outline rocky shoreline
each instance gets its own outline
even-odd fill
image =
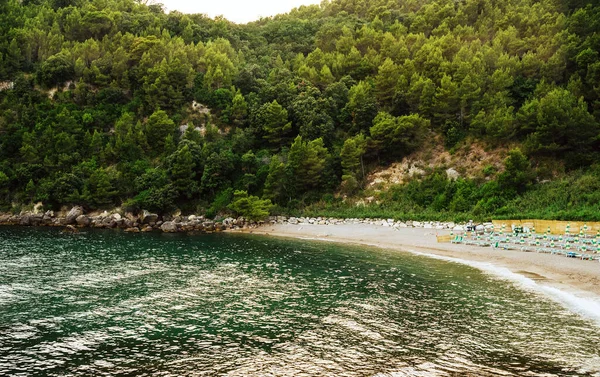
[[[209,233],[221,231],[247,229],[269,224],[320,225],[367,224],[398,229],[403,228],[419,228],[441,230],[452,230],[457,233],[465,231],[466,225],[449,222],[398,221],[393,219],[360,219],[356,218],[344,219],[317,217],[301,217],[271,216],[265,221],[250,221],[242,217],[234,218],[230,217],[212,220],[199,215],[180,216],[160,215],[146,211],[139,214],[134,214],[130,212],[122,212],[118,210],[100,212],[84,213],[83,207],[77,206],[69,210],[65,209],[57,212],[51,211],[40,211],[24,212],[20,214],[0,214],[0,225],[41,226],[62,227],[66,230],[76,232],[78,228],[91,228],[120,229],[131,233],[160,231],[168,233],[189,232],[200,232]],[[492,223],[485,223],[477,226],[481,230],[491,227]]]

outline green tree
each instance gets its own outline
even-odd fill
[[[195,180],[196,175],[194,159],[188,145],[185,144],[168,158],[171,160],[170,166],[169,175],[174,187],[178,192],[180,196],[189,199],[199,190]]]
[[[157,155],[163,152],[165,145],[165,141],[168,136],[173,136],[176,130],[175,123],[169,117],[165,111],[161,110],[156,110],[148,119],[147,123],[145,125],[145,134],[149,146],[155,155]]]
[[[362,81],[349,89],[349,99],[345,110],[351,115],[352,123],[351,131],[356,132],[368,130],[371,126],[373,120],[377,114],[377,106],[375,98],[373,94],[372,87],[366,82]]]
[[[346,139],[340,153],[341,163],[343,171],[342,180],[342,189],[348,193],[353,193],[358,187],[358,177],[364,178],[364,170],[363,155],[365,154],[367,145],[365,137],[361,134],[354,137]]]
[[[458,92],[458,88],[450,76],[444,75],[442,78],[440,86],[436,91],[433,103],[433,107],[434,119],[437,125],[442,126],[451,121],[455,121],[459,119],[460,110]]]
[[[522,153],[520,149],[516,148],[511,150],[504,162],[505,171],[498,176],[498,182],[502,190],[510,197],[510,193],[521,194],[526,190],[533,181],[533,176],[529,161],[526,156]]]
[[[378,73],[375,79],[375,91],[378,102],[387,108],[391,108],[394,97],[400,76],[400,68],[388,57],[380,67]]]
[[[48,58],[48,59],[43,62],[38,73],[38,78],[41,83],[47,87],[51,87],[63,83],[68,80],[73,78],[74,74],[74,67],[67,53],[62,52]]]
[[[247,191],[236,190],[234,193],[232,203],[227,207],[240,215],[252,221],[257,221],[265,219],[269,214],[269,212],[273,205],[269,199],[261,199],[256,196],[248,195]]]
[[[266,103],[261,107],[256,115],[257,121],[261,126],[265,134],[264,137],[269,143],[276,145],[280,145],[289,134],[292,128],[292,124],[288,120],[288,113],[275,99],[270,103]]]
[[[288,162],[286,166],[287,171],[290,178],[289,181],[293,182],[293,188],[296,193],[303,193],[321,188],[323,181],[323,176],[329,156],[329,153],[325,147],[322,139],[317,139],[307,142],[303,141],[302,136],[297,136],[290,148],[288,156]]]
[[[411,152],[420,145],[423,133],[429,126],[429,120],[423,118],[416,114],[398,117],[394,117],[388,113],[384,112],[380,112],[374,120],[373,125],[370,130],[371,137],[376,148],[386,152],[392,156],[401,157]]]
[[[268,174],[265,183],[263,193],[263,197],[271,200],[275,203],[283,204],[286,199],[289,187],[288,179],[286,173],[285,164],[276,156],[272,156],[269,166]]]
[[[364,176],[364,171],[363,156],[365,153],[367,144],[364,135],[360,134],[354,137],[346,139],[340,153],[341,163],[344,176]]]

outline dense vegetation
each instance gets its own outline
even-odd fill
[[[354,215],[453,217],[526,216],[599,219],[600,215],[600,168],[594,164],[600,154],[600,7],[587,0],[336,0],[294,10],[290,13],[244,25],[198,15],[166,14],[160,5],[147,5],[131,0],[1,0],[0,7],[0,203],[4,211],[42,200],[47,209],[75,203],[93,209],[121,206],[130,210],[201,211],[211,215],[255,205],[257,217],[275,205],[274,211]],[[507,146],[504,167],[485,176],[450,180],[441,167],[377,195],[379,204],[357,208],[351,198],[363,195],[366,173],[379,166],[398,161],[437,137],[452,151],[476,142],[492,147]]]

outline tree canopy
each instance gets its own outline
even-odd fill
[[[467,139],[493,145],[517,145],[527,164],[513,151],[509,166],[530,166],[530,162],[550,158],[566,163],[567,169],[588,169],[600,155],[600,6],[591,1],[475,0],[384,1],[380,0],[331,0],[243,25],[199,14],[166,13],[161,5],[130,0],[32,1],[7,0],[0,5],[0,175],[0,209],[41,200],[51,208],[76,203],[93,209],[120,205],[164,211],[207,209],[219,198],[232,198],[232,190],[245,191],[249,198],[268,198],[281,207],[295,208],[342,189],[353,193],[364,185],[367,173],[382,164],[397,161],[437,137],[450,149]],[[535,182],[514,173],[493,178],[513,187],[520,196]],[[464,201],[452,201],[456,191],[448,189],[445,208],[463,208]]]

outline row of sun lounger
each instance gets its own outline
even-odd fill
[[[520,234],[500,235],[492,233],[485,235],[456,235],[451,239],[451,243],[485,247],[492,247],[496,249],[515,250],[530,252],[546,253],[587,260],[600,260],[600,239],[594,238],[563,237],[551,235],[546,235]]]

